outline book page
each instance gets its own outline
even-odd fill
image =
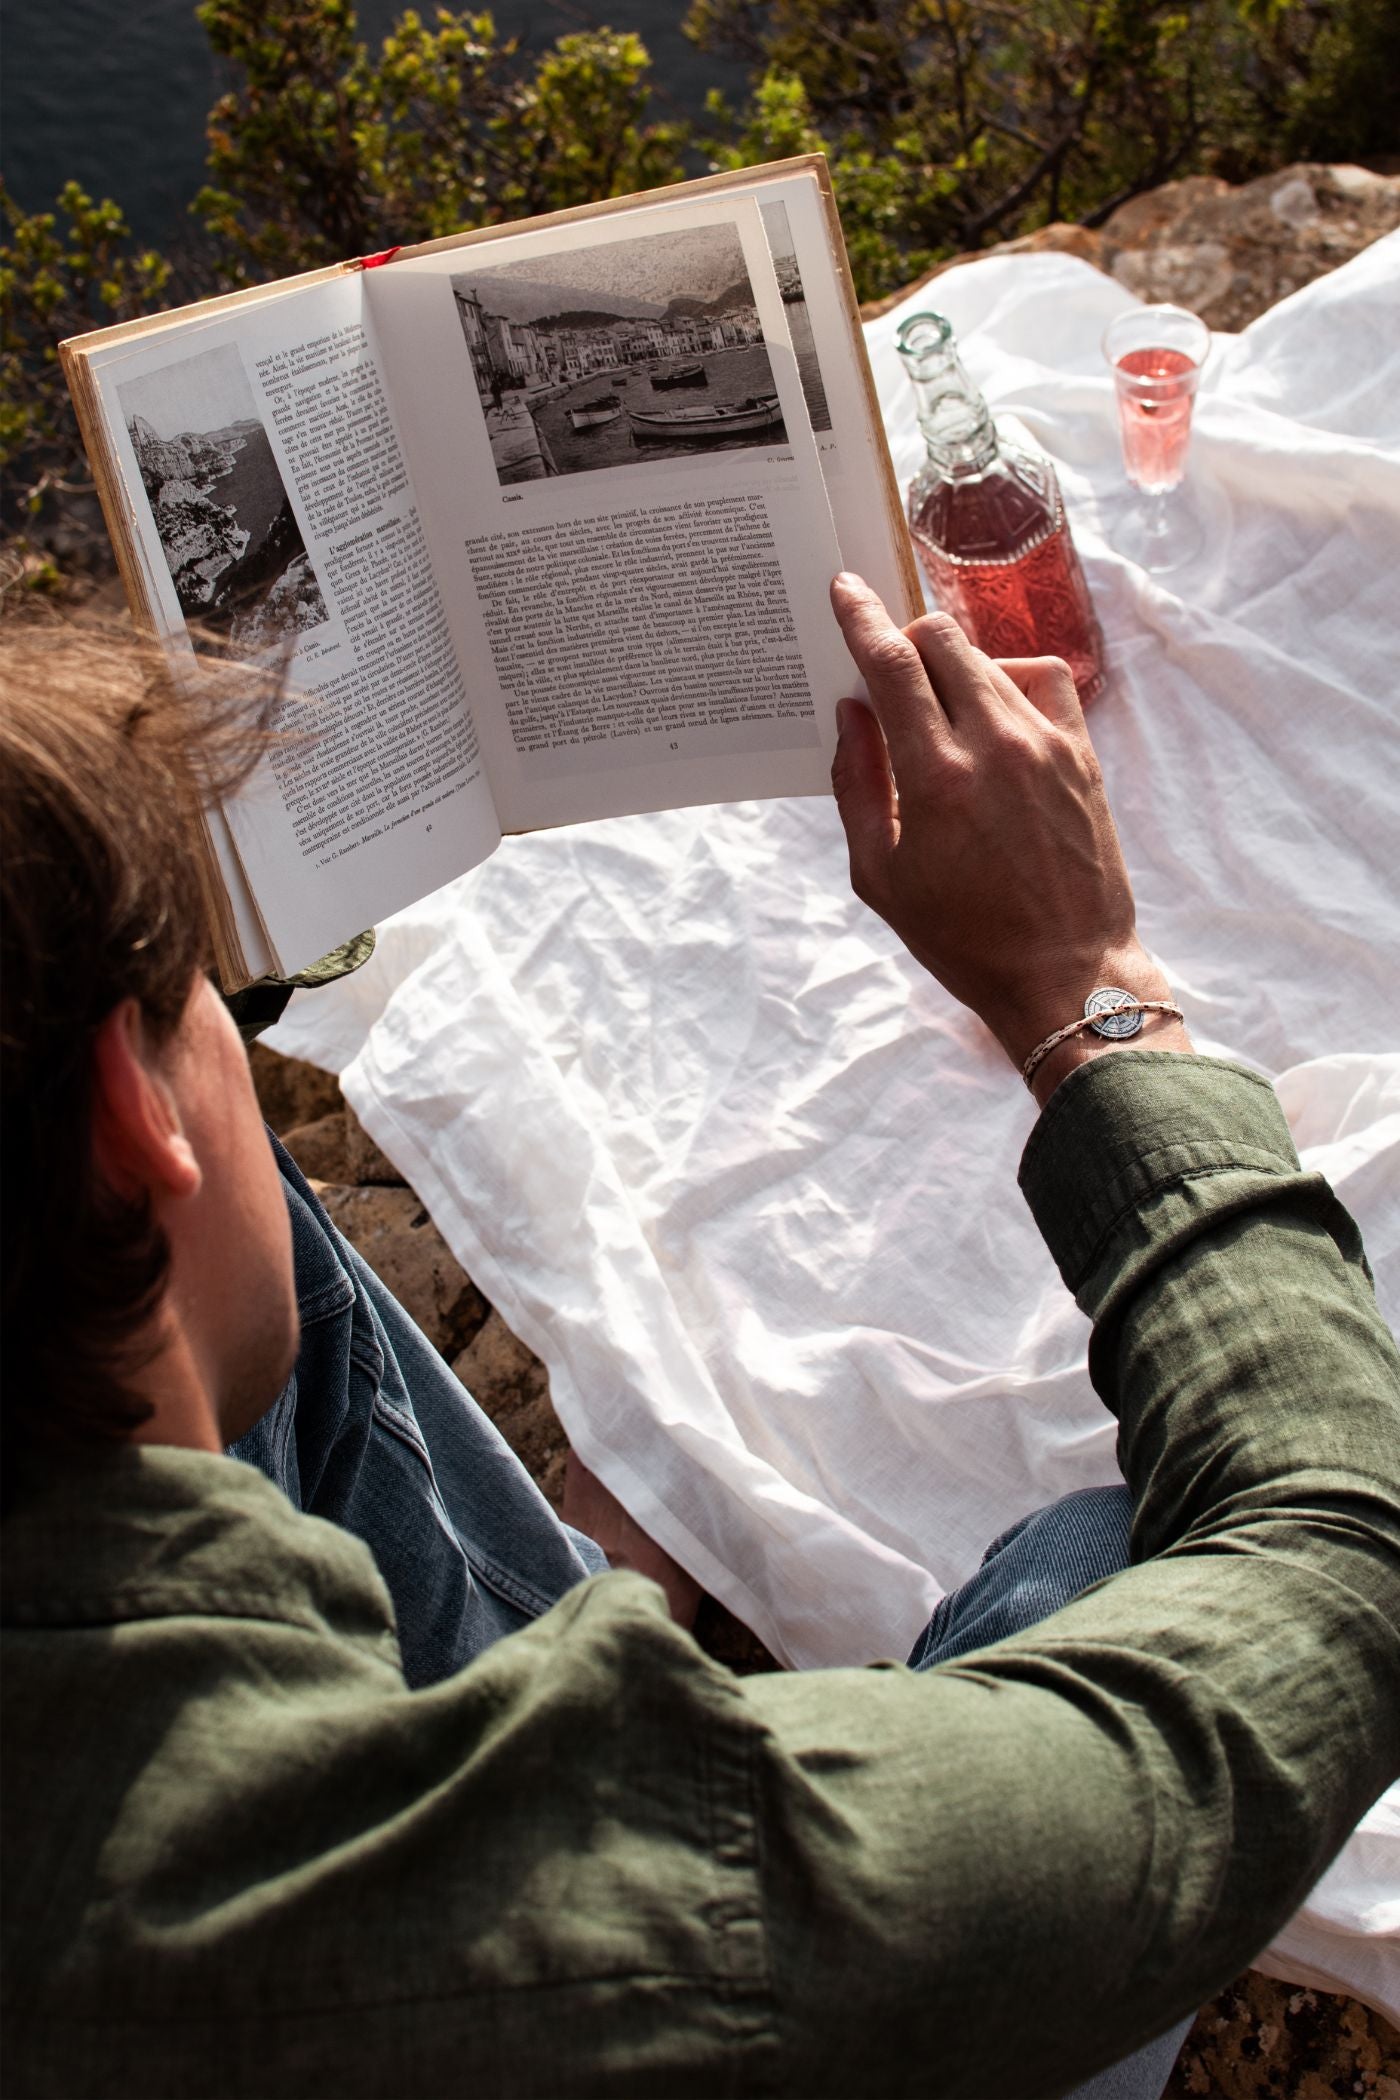
[[[844,565],[864,577],[879,593],[896,620],[914,619],[924,608],[902,511],[892,519],[884,470],[885,441],[861,340],[854,331],[843,281],[838,277],[822,190],[812,174],[766,177],[754,185],[784,304]]]
[[[717,196],[687,205],[631,210],[399,261],[374,274],[366,289],[402,413],[404,434],[477,714],[497,809],[506,830],[741,797],[828,791],[835,703],[852,678],[826,594],[840,558],[782,300],[757,205],[748,197]]]
[[[501,837],[451,634],[357,273],[220,316],[187,321],[92,355],[92,372],[110,425],[134,534],[162,629],[177,638],[194,628],[209,645],[282,666],[285,681],[271,750],[247,788],[222,812],[246,880],[245,900],[229,882],[236,911],[254,900],[273,967],[286,975],[488,856]]]

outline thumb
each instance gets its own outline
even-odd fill
[[[868,903],[876,890],[882,888],[886,866],[899,838],[898,805],[883,734],[871,710],[861,700],[843,699],[837,707],[838,743],[832,766],[833,791],[847,840],[853,890]]]

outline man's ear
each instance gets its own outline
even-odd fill
[[[174,1096],[151,1045],[138,1002],[129,997],[109,1012],[97,1029],[91,1052],[93,1158],[100,1177],[115,1194],[180,1199],[196,1195],[202,1182],[201,1168],[183,1132]]]

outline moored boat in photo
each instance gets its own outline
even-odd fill
[[[708,376],[702,363],[692,363],[678,366],[668,372],[656,371],[651,375],[651,383],[654,389],[662,390],[671,388],[708,386]]]
[[[634,439],[672,442],[676,440],[716,441],[739,435],[758,434],[781,423],[782,412],[776,395],[749,398],[741,403],[727,406],[680,408],[659,412],[627,411]]]
[[[575,431],[615,422],[621,415],[620,397],[615,393],[608,393],[569,409],[570,420]]]

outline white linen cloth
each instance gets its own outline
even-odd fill
[[[1085,1375],[1086,1333],[1014,1186],[1035,1108],[998,1048],[851,895],[835,807],[813,800],[683,811],[508,840],[487,866],[387,923],[367,969],[329,990],[298,996],[270,1043],[341,1072],[346,1098],[424,1200],[454,1252],[549,1369],[556,1407],[578,1452],[647,1530],[788,1662],[803,1668],[906,1654],[942,1590],[967,1577],[998,1530],[1071,1488],[1115,1479],[1114,1429]],[[1274,1079],[1305,1161],[1327,1173],[1362,1225],[1386,1316],[1400,1317],[1400,755],[1396,671],[1400,520],[1400,235],[1392,236],[1213,347],[1198,399],[1189,481],[1206,523],[1206,552],[1170,589],[1128,564],[1107,537],[1124,488],[1102,331],[1131,295],[1067,256],[991,258],[960,267],[866,330],[897,470],[907,480],[923,452],[892,337],[903,314],[931,304],[952,318],[969,369],[1000,416],[1015,415],[1055,458],[1108,647],[1110,683],[1090,717],[1138,898],[1141,930],[1175,987],[1199,1049],[1239,1059]],[[1379,1805],[1273,1952],[1284,1973],[1360,1993],[1400,2017],[1400,1789]]]

